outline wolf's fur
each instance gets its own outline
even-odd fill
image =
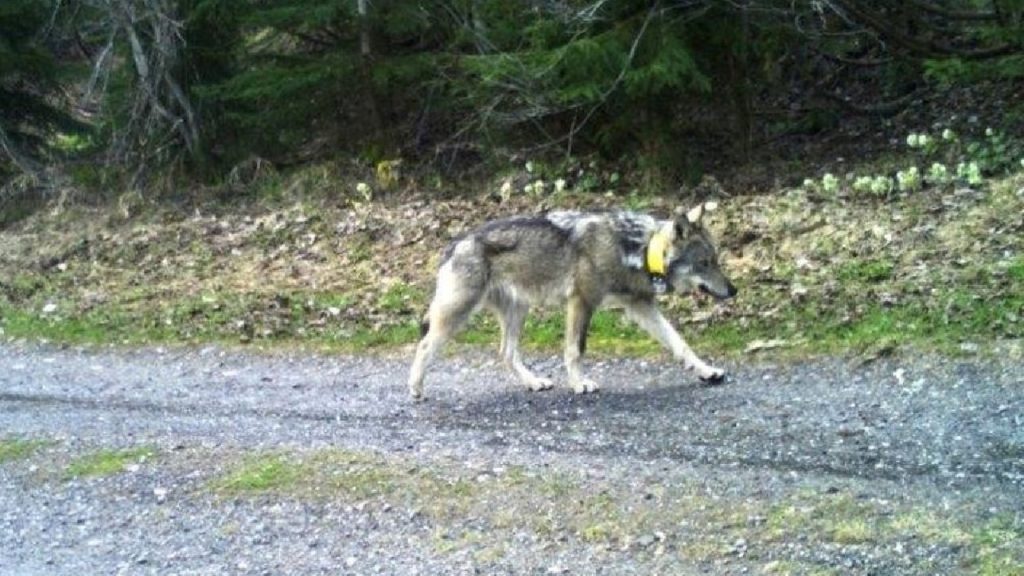
[[[420,399],[425,370],[440,346],[455,334],[475,311],[484,306],[497,316],[501,329],[501,354],[505,363],[531,391],[551,388],[551,380],[536,376],[522,363],[517,346],[530,305],[567,304],[564,358],[570,386],[577,393],[596,391],[597,385],[583,375],[580,363],[585,348],[588,325],[595,310],[603,304],[623,307],[633,320],[671,351],[674,356],[704,380],[720,380],[725,372],[702,362],[654,305],[660,285],[680,293],[700,290],[719,298],[731,298],[737,290],[719,269],[715,244],[701,223],[703,205],[695,209],[672,220],[660,220],[648,215],[627,212],[611,213],[554,212],[535,217],[514,217],[490,222],[452,242],[443,253],[435,294],[426,316],[409,379],[410,395]],[[646,250],[656,234],[666,241],[664,275],[652,274]]]

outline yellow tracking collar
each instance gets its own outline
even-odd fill
[[[656,275],[665,275],[667,271],[665,259],[671,240],[667,231],[663,228],[654,234],[649,241],[646,252],[646,267],[649,272]]]

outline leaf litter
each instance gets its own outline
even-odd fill
[[[374,331],[415,323],[429,298],[440,252],[449,240],[491,218],[556,209],[622,209],[628,202],[624,194],[563,193],[540,196],[498,194],[502,180],[495,179],[493,189],[474,196],[432,197],[430,193],[406,192],[369,202],[323,197],[285,205],[256,202],[244,208],[212,203],[189,214],[157,206],[128,221],[106,208],[75,207],[56,215],[45,211],[0,232],[0,303],[16,308],[84,314],[93,309],[116,309],[132,315],[194,302],[193,312],[169,311],[166,321],[187,339],[190,323],[215,322],[221,336],[234,334],[242,340],[283,335],[299,336],[332,330],[342,337],[362,328]],[[1019,302],[1024,296],[1024,177],[1018,174],[976,190],[965,188],[929,189],[888,199],[838,196],[827,200],[797,189],[767,195],[722,194],[707,220],[720,245],[722,265],[740,288],[740,297],[723,305],[684,298],[666,299],[665,306],[672,320],[698,332],[712,324],[733,323],[740,329],[784,321],[799,312],[850,323],[874,311],[911,306],[958,321],[971,317],[972,306],[988,302]],[[984,335],[993,338],[1022,338],[1022,310],[1011,307],[988,321]],[[645,211],[667,216],[686,199],[669,194],[644,199]],[[750,352],[781,347],[784,339],[750,337],[743,348]]]

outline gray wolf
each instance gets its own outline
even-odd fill
[[[534,305],[566,304],[564,360],[571,389],[577,393],[595,392],[599,386],[583,374],[581,367],[589,322],[600,305],[625,308],[626,314],[704,381],[722,380],[725,371],[701,361],[657,308],[655,297],[664,292],[688,293],[697,290],[723,300],[735,296],[738,290],[720,270],[715,243],[701,222],[706,207],[702,205],[666,220],[631,212],[591,213],[561,210],[538,216],[521,216],[491,221],[451,242],[443,252],[434,295],[422,325],[423,336],[417,347],[408,382],[411,397],[422,398],[424,373],[439,347],[451,338],[479,308],[485,308],[496,314],[501,330],[500,354],[504,362],[530,391],[552,388],[552,380],[534,375],[521,361],[518,344],[529,308]]]

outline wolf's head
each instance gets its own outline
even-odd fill
[[[698,207],[676,217],[671,224],[671,230],[666,230],[667,240],[664,257],[666,279],[677,293],[687,293],[697,290],[711,295],[719,299],[731,298],[737,294],[737,289],[720,269],[715,243],[701,222],[704,214],[705,205],[701,203]]]

